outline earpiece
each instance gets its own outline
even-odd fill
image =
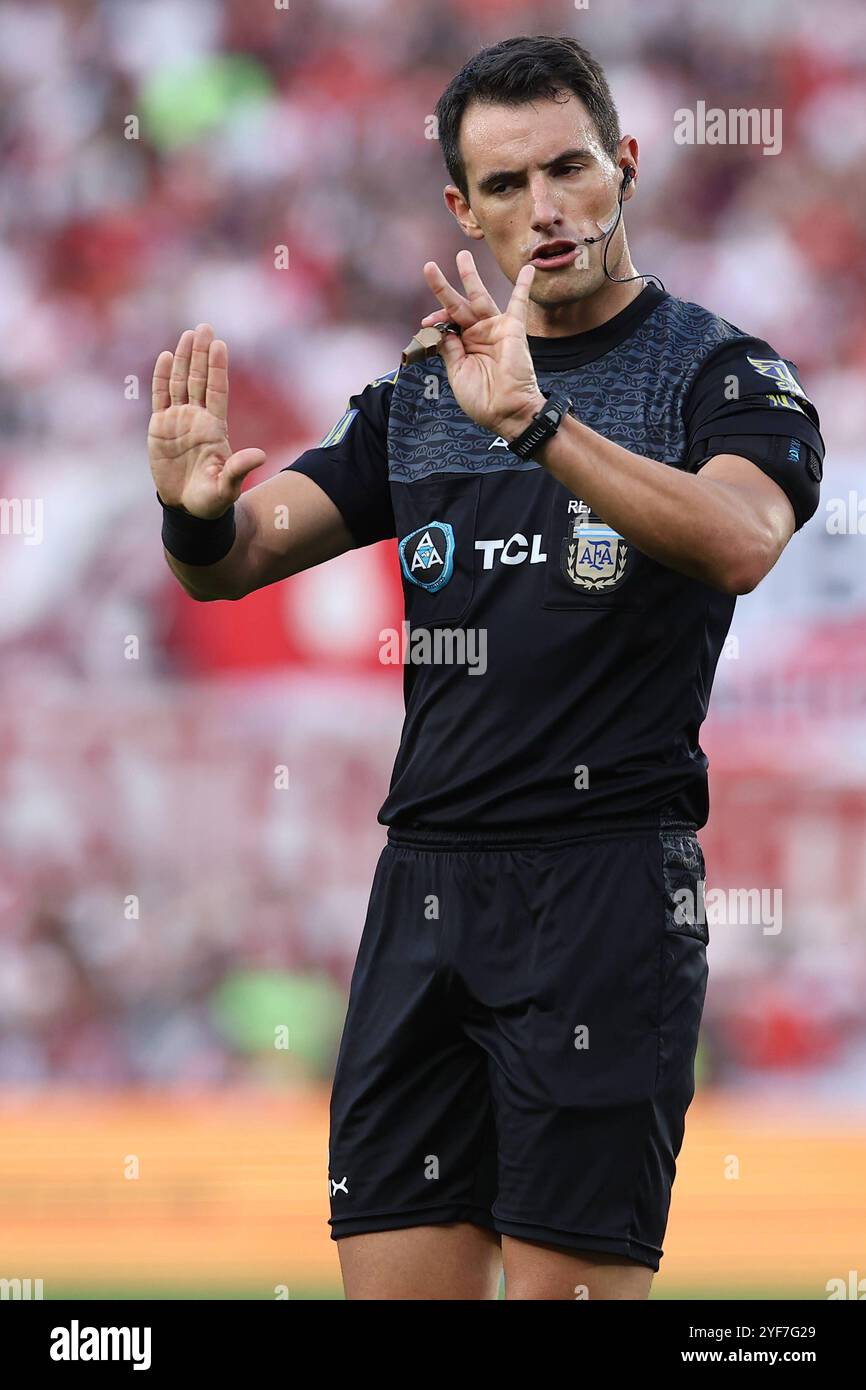
[[[616,284],[623,284],[638,280],[655,280],[664,293],[665,288],[660,279],[653,275],[646,275],[638,274],[622,278],[616,278],[610,275],[607,265],[607,258],[611,238],[620,222],[623,211],[623,197],[628,185],[636,178],[636,168],[628,164],[623,170],[623,175],[618,196],[618,207],[616,215],[609,226],[597,236],[583,239],[586,245],[591,245],[604,240],[604,247],[602,257],[602,269],[607,279]]]
[[[607,265],[607,258],[611,237],[619,223],[622,216],[624,194],[630,183],[636,178],[636,168],[628,164],[624,169],[618,197],[618,212],[611,228],[604,233],[605,243],[602,258],[602,268],[606,277],[613,283],[622,284],[637,280],[655,280],[660,288],[664,293],[665,288],[662,282],[657,276],[640,274],[622,278],[616,278],[610,275]],[[586,244],[591,244],[588,238]],[[601,240],[596,238],[592,240]]]

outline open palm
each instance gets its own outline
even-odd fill
[[[244,478],[266,460],[261,449],[249,448],[232,454],[227,432],[228,378],[227,345],[215,339],[210,324],[200,324],[195,330],[184,330],[174,353],[168,350],[160,353],[155,364],[152,387],[152,413],[148,431],[148,452],[152,475],[161,499],[168,505],[180,506],[197,517],[213,519],[226,512],[239,495]]]

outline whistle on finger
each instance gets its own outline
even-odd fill
[[[421,362],[441,351],[442,335],[446,332],[460,334],[462,330],[458,324],[447,322],[428,327],[420,328],[403,351],[401,358],[401,365],[405,366]]]

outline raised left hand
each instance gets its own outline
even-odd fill
[[[527,306],[536,268],[524,265],[518,274],[507,308],[502,313],[482,282],[471,253],[462,249],[455,258],[466,295],[454,290],[435,261],[424,264],[425,281],[443,307],[423,318],[423,327],[449,321],[461,325],[462,334],[443,333],[441,351],[453,394],[464,412],[482,426],[507,440],[516,439],[546,402],[535,376],[526,333]]]

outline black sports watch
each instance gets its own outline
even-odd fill
[[[555,434],[565,416],[569,412],[572,402],[570,397],[561,391],[544,392],[548,403],[537,412],[527,428],[513,441],[508,445],[509,451],[522,459],[530,459],[537,446]]]

